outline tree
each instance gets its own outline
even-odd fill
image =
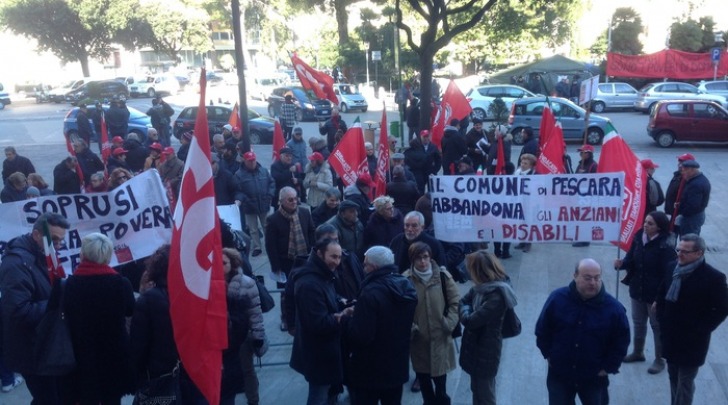
[[[627,55],[638,55],[642,53],[643,46],[640,41],[639,36],[644,30],[640,16],[634,9],[628,7],[624,8],[618,8],[614,13],[612,19],[612,23],[611,52],[619,53]]]
[[[89,76],[89,58],[106,59],[110,56],[112,39],[117,28],[124,25],[129,15],[128,0],[76,0],[72,2],[61,0],[6,0],[0,7],[0,23],[14,33],[37,40],[39,51],[49,51],[56,55],[62,62],[80,62],[84,78]]]
[[[693,20],[688,20],[684,22],[676,22],[671,25],[669,43],[669,48],[690,52],[699,52],[703,46],[703,32],[697,22]]]
[[[364,0],[288,0],[289,5],[304,11],[309,11],[313,8],[317,8],[323,11],[329,11],[333,10],[336,20],[338,36],[338,43],[342,46],[350,42],[348,26],[348,16],[347,7]],[[386,0],[371,0],[370,3],[380,4],[385,3]]]

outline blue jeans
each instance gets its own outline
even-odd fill
[[[583,405],[607,405],[609,401],[608,398],[608,376],[596,377],[592,380],[587,381],[583,381],[579,384],[562,380],[549,369],[547,380],[547,386],[549,394],[549,405],[575,405],[575,398],[577,394]]]
[[[681,216],[681,221],[679,226],[679,230],[680,236],[692,233],[699,235],[701,230],[702,225],[705,223],[705,213],[703,212],[698,214],[690,216]]]
[[[307,405],[328,405],[329,392],[330,384],[322,385],[309,384],[309,389],[308,394]]]

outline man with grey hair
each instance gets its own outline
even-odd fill
[[[365,142],[365,147],[366,157],[369,173],[374,180],[377,169],[377,164],[378,160],[375,152],[373,144],[370,142]]]
[[[679,227],[680,236],[693,233],[700,235],[701,228],[705,221],[705,212],[710,198],[711,184],[705,175],[699,170],[700,164],[694,160],[688,160],[681,163],[684,185],[676,203],[677,213],[678,215],[675,222]]]
[[[411,328],[417,303],[417,294],[411,282],[399,274],[399,270],[394,263],[394,253],[384,246],[375,246],[368,249],[365,254],[364,265],[365,276],[356,304],[344,311],[347,316],[342,317],[344,338],[350,348],[350,372],[348,376],[349,386],[353,404],[396,404],[401,403],[402,385],[409,380],[409,352]]]
[[[577,394],[583,404],[608,404],[608,374],[617,374],[629,347],[630,333],[625,307],[606,292],[601,280],[602,270],[598,262],[590,258],[586,258],[579,261],[575,269],[572,282],[566,287],[560,288],[552,292],[546,301],[536,325],[537,346],[548,363],[547,386],[550,405],[574,403]]]
[[[135,133],[129,133],[123,144],[123,148],[127,151],[127,155],[126,162],[131,172],[137,174],[143,170],[146,158],[149,156],[149,149],[140,142],[139,136]]]
[[[21,172],[26,176],[36,172],[34,166],[28,158],[18,155],[15,148],[12,145],[4,148],[6,158],[3,162],[2,177],[3,184],[10,175],[16,172]]]
[[[442,245],[438,240],[424,231],[425,227],[425,220],[423,214],[417,211],[411,211],[404,217],[404,232],[394,237],[390,245],[395,257],[395,263],[398,267],[401,274],[410,268],[411,264],[409,258],[408,250],[411,245],[416,242],[423,242],[430,246],[432,253],[432,258],[439,266],[447,266],[446,254]]]
[[[694,381],[700,368],[705,362],[710,343],[711,334],[725,319],[728,314],[728,288],[725,274],[706,263],[704,255],[706,248],[705,240],[697,234],[684,234],[676,247],[677,261],[671,266],[675,268],[658,290],[655,306],[661,330],[660,335],[663,347],[663,355],[667,361],[672,401],[673,405],[692,405],[695,389]]]
[[[60,404],[60,387],[58,378],[45,375],[44,370],[38,369],[35,359],[36,329],[46,311],[52,288],[52,281],[61,278],[64,274],[49,271],[46,262],[44,250],[44,234],[49,234],[51,242],[57,250],[61,248],[65,240],[66,232],[70,227],[68,222],[61,214],[51,213],[44,213],[35,220],[32,231],[9,241],[0,266],[0,291],[2,298],[0,305],[4,329],[3,343],[3,359],[7,368],[22,373],[34,403],[45,404]]]

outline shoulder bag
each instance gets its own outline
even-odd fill
[[[446,284],[448,277],[447,273],[441,271],[441,282],[440,282],[445,303],[445,307],[443,316],[446,317],[448,316],[448,301],[447,288]],[[459,320],[456,325],[451,334],[452,338],[455,339],[462,336],[462,325]]]
[[[61,279],[56,285],[58,289],[59,304],[56,308],[48,309],[46,313],[36,328],[37,341],[35,347],[35,353],[37,374],[44,376],[60,376],[68,374],[75,368],[76,364],[70,330],[65,314],[65,279]]]
[[[514,308],[507,308],[504,315],[502,327],[501,332],[503,338],[511,338],[519,335],[522,331],[522,327],[521,322],[516,313]]]
[[[261,309],[263,313],[267,313],[275,307],[275,302],[273,298],[270,293],[265,286],[263,276],[255,276],[254,280],[256,281],[257,286],[259,293]]]
[[[166,405],[181,404],[179,376],[180,370],[179,360],[173,370],[169,373],[161,375],[155,378],[151,378],[141,384],[141,386],[134,396],[133,405]]]

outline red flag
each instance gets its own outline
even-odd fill
[[[326,73],[313,69],[294,54],[291,57],[292,64],[301,84],[304,88],[314,91],[317,97],[323,99],[327,99],[332,102],[334,106],[338,105],[338,100],[333,88],[334,79]]]
[[[173,216],[174,222],[169,261],[168,281],[170,312],[178,353],[187,373],[210,404],[219,404],[221,388],[222,352],[227,346],[227,323],[226,288],[223,276],[221,235],[216,205],[210,156],[211,152],[205,103],[206,73],[204,67],[201,72],[199,108],[193,135],[180,186],[180,194]]]
[[[377,162],[377,169],[375,175],[375,198],[386,194],[387,175],[389,171],[389,159],[390,161],[388,142],[388,132],[386,112],[386,105],[382,112],[382,118],[380,128],[380,135],[378,147]]]
[[[621,249],[628,251],[635,233],[642,227],[645,204],[644,194],[646,190],[647,180],[645,171],[640,161],[627,144],[610,123],[607,127],[607,133],[604,137],[598,167],[598,173],[624,172],[624,192],[622,212],[622,220],[620,231],[619,240],[615,242]]]
[[[84,181],[84,177],[80,165],[76,159],[75,167],[76,173],[79,179],[81,186],[82,190],[83,189]],[[66,139],[66,143],[67,149],[69,153],[72,157],[76,158],[76,154],[75,150],[72,145],[70,137],[67,133],[65,137]],[[81,190],[79,190],[80,194]]]
[[[228,123],[234,128],[240,128],[242,127],[240,118],[239,109],[239,108],[237,101],[230,115]]]
[[[561,174],[566,173],[564,162],[565,144],[563,137],[563,132],[560,123],[552,127],[548,142],[543,145],[541,152],[537,159],[536,172],[540,174]]]
[[[444,134],[444,127],[447,126],[452,118],[462,119],[469,116],[472,111],[471,106],[462,92],[453,80],[451,80],[442,98],[438,113],[434,120],[433,129],[432,141],[439,149],[441,146],[441,140]]]
[[[494,172],[495,175],[502,175],[506,174],[505,163],[504,145],[503,136],[497,138],[497,160]]]
[[[105,178],[108,178],[108,173],[106,168],[108,159],[111,155],[111,144],[109,141],[107,125],[105,119],[105,114],[102,110],[101,115],[101,144],[102,146],[101,151],[101,155],[104,166],[104,170]]]
[[[56,280],[64,279],[66,276],[65,272],[60,262],[52,240],[48,223],[46,222],[43,228],[44,237],[43,240],[44,253],[46,258],[46,263],[48,268],[48,272],[51,285],[54,285]]]
[[[273,161],[279,160],[279,151],[284,147],[286,143],[283,135],[283,131],[279,121],[277,119],[274,124],[273,147]]]
[[[544,106],[541,119],[539,131],[539,150],[543,151],[544,146],[549,138],[553,129],[556,124],[556,120],[552,110],[551,110],[548,98],[547,96]]]
[[[368,166],[366,158],[366,153],[364,145],[364,138],[360,123],[357,119],[344,135],[341,140],[336,146],[327,160],[331,166],[342,179],[345,186],[354,184],[360,174],[368,173]]]

